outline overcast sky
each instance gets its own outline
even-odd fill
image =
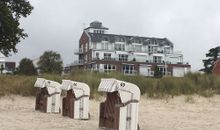
[[[34,8],[33,13],[27,18],[21,20],[21,25],[25,30],[25,31],[30,36],[17,45],[18,53],[12,55],[8,60],[18,62],[25,57],[33,59],[37,58],[47,50],[53,50],[60,53],[64,61],[64,65],[71,63],[77,58],[74,54],[74,50],[78,49],[78,42],[83,30],[84,24],[86,28],[90,22],[97,20],[103,23],[104,26],[109,28],[110,33],[139,36],[167,38],[174,43],[174,47],[175,51],[181,51],[184,56],[184,61],[189,62],[192,66],[192,70],[195,71],[203,67],[202,61],[209,49],[220,45],[220,7],[219,9],[220,1],[218,0],[107,0],[30,0]]]

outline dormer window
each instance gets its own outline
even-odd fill
[[[108,41],[108,38],[106,37],[102,40],[104,41]]]
[[[140,39],[134,39],[134,43],[141,43]]]
[[[125,42],[125,39],[123,38],[119,38],[119,42]]]

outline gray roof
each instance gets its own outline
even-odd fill
[[[109,34],[93,33],[88,33],[91,38],[91,41],[94,42],[100,42],[104,40],[109,41],[111,43],[113,43],[117,41],[123,41],[127,43],[128,44],[130,44],[134,42],[136,43],[140,43],[144,45],[152,44],[156,44],[160,46],[161,46],[167,45],[173,47],[173,43],[171,42],[166,38],[160,38],[148,37],[132,36],[125,35]]]
[[[109,29],[103,26],[102,27],[102,23],[98,21],[95,21],[89,24],[91,25],[84,30],[91,28],[99,29],[103,29],[107,30]]]

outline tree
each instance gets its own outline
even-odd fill
[[[213,48],[210,49],[208,53],[206,53],[206,55],[207,59],[204,59],[203,62],[204,68],[202,69],[199,70],[202,71],[208,74],[208,73],[212,73],[212,68],[213,70],[214,63],[218,58],[220,55],[220,46]]]
[[[154,77],[157,78],[161,78],[162,76],[162,72],[160,71],[158,66],[155,66],[154,71]]]
[[[19,19],[22,17],[27,17],[31,12],[33,8],[27,0],[1,0],[0,3],[0,52],[2,53],[6,56],[8,56],[10,52],[14,52],[15,53],[17,52],[16,45],[20,42],[21,38],[24,39],[28,36],[20,26]]]
[[[40,69],[40,73],[46,73],[61,74],[63,70],[63,62],[59,53],[51,51],[46,51],[40,58],[37,64],[38,66],[39,71]]]
[[[35,68],[33,63],[32,60],[31,60],[27,58],[23,58],[20,62],[18,68],[18,73],[17,71],[18,74],[31,75],[37,75],[37,69]]]

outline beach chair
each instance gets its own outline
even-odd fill
[[[89,103],[90,89],[88,85],[84,83],[68,80],[63,80],[62,82],[61,89],[65,91],[66,91],[66,96],[63,98],[62,103],[62,114],[63,116],[67,116],[74,119],[86,120],[89,119]]]
[[[106,94],[106,100],[100,104],[99,126],[101,128],[111,129],[116,130],[137,130],[139,129],[138,122],[138,109],[140,97],[140,92],[139,88],[135,85],[127,82],[109,78],[105,79],[101,79],[101,82],[98,88],[98,91],[107,93]]]
[[[60,111],[60,97],[61,91],[60,87],[61,85],[57,82],[49,80],[48,80],[41,78],[37,78],[37,79],[34,86],[35,87],[39,88],[36,95],[36,99],[35,110],[39,110],[43,112],[50,113],[59,113]]]

